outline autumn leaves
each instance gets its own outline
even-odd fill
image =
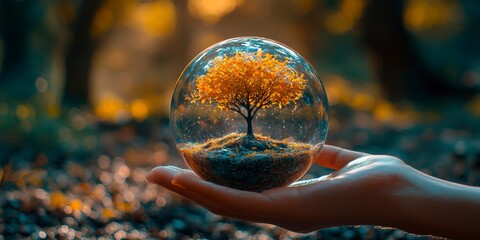
[[[247,122],[247,135],[253,136],[252,125],[252,121],[259,110],[274,107],[282,108],[292,102],[295,104],[298,99],[302,96],[306,86],[306,81],[303,75],[299,75],[295,70],[288,66],[289,60],[280,61],[276,55],[266,53],[259,49],[256,53],[242,52],[238,52],[232,56],[224,56],[214,59],[206,74],[198,77],[195,83],[195,89],[192,95],[187,98],[191,103],[198,102],[202,104],[216,104],[217,108],[231,110],[240,114]]]

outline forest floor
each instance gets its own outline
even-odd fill
[[[180,158],[172,139],[168,122],[151,120],[143,123],[132,123],[121,125],[97,125],[94,136],[97,146],[94,150],[60,153],[26,143],[12,147],[0,147],[0,156],[2,160],[0,198],[0,239],[101,239],[143,239],[148,238],[171,239],[201,238],[214,239],[425,239],[396,229],[380,229],[373,226],[339,227],[325,229],[306,234],[294,233],[272,225],[237,221],[212,214],[205,209],[163,188],[147,183],[144,179],[149,170],[158,165],[173,165],[186,168],[185,163]],[[428,174],[459,183],[480,186],[480,125],[477,118],[467,112],[449,112],[434,120],[414,122],[400,126],[380,121],[367,112],[338,107],[331,109],[330,131],[326,143],[356,150],[372,153],[395,155],[414,167]],[[303,179],[319,177],[332,171],[314,165]]]

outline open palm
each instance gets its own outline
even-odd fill
[[[161,185],[190,199],[216,214],[243,220],[274,224],[293,231],[306,232],[332,226],[366,224],[388,226],[396,226],[395,222],[386,214],[394,204],[395,199],[391,197],[407,186],[404,176],[405,172],[414,170],[399,159],[390,156],[372,155],[347,150],[332,146],[325,145],[315,161],[320,165],[337,171],[316,179],[297,182],[287,187],[276,188],[259,193],[233,189],[205,181],[200,178],[191,171],[170,166],[157,167],[146,177],[149,182]]]

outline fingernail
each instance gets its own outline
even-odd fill
[[[190,171],[185,171],[180,174],[177,174],[172,181],[172,184],[176,186],[181,187],[186,189],[187,187],[185,186],[191,186],[193,182],[194,183],[195,183],[199,181],[204,181],[199,176],[194,173]],[[205,184],[214,184],[209,182],[208,182]]]
[[[149,172],[146,177],[145,180],[150,183],[155,183],[159,184],[166,183],[171,183],[171,182],[177,174],[181,172],[181,169],[173,166],[158,166],[160,167],[156,167]]]

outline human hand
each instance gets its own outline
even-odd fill
[[[243,220],[273,224],[297,232],[308,232],[327,227],[347,225],[373,225],[398,228],[413,233],[459,238],[480,238],[476,222],[470,219],[480,216],[480,190],[477,188],[456,184],[429,176],[409,166],[399,159],[391,156],[361,153],[326,145],[315,160],[318,165],[337,170],[331,174],[315,179],[297,182],[287,187],[271,189],[260,193],[237,190],[205,181],[201,179],[191,171],[171,166],[158,167],[152,170],[146,178],[149,182],[161,185],[192,200],[216,214]]]
[[[355,152],[331,146],[324,146],[316,161],[319,165],[337,170],[331,174],[320,178],[295,183],[290,186],[268,190],[261,193],[242,191],[214,184],[201,179],[191,171],[170,166],[154,168],[147,178],[149,182],[161,185],[194,201],[219,215],[250,221],[270,223],[298,232],[307,232],[326,227],[341,225],[368,224],[379,224],[380,217],[376,213],[380,211],[388,211],[390,207],[392,186],[398,184],[398,172],[406,166],[401,160],[388,156],[378,156]]]

